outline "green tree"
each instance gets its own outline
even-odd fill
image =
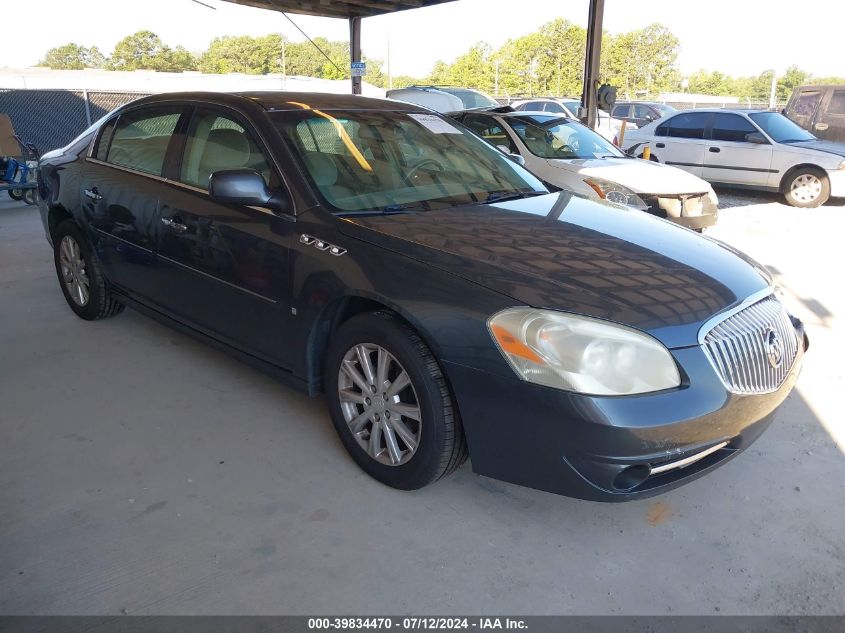
[[[54,69],[69,69],[74,70],[88,68],[100,68],[104,67],[106,61],[104,57],[97,47],[88,48],[72,43],[70,43],[49,49],[43,59],[39,62],[38,66],[44,66]]]
[[[108,63],[108,68],[112,70],[142,70],[172,71],[194,68],[193,56],[181,46],[174,51],[165,45],[157,35],[150,31],[144,30],[125,37],[117,43]]]
[[[792,93],[794,88],[809,83],[811,74],[793,65],[786,70],[783,76],[779,78],[777,88],[777,96],[780,101],[784,101],[788,99]]]
[[[691,93],[711,95],[727,95],[731,94],[731,78],[718,71],[699,70],[688,77],[689,84],[688,89]]]

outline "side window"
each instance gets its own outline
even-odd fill
[[[554,102],[545,102],[545,111],[555,113],[563,113],[566,111],[561,104]]]
[[[828,108],[828,114],[845,115],[845,90],[835,90],[832,95]]]
[[[793,115],[800,117],[811,117],[815,112],[821,99],[822,93],[817,91],[815,92],[803,92],[798,98],[793,109]]]
[[[512,154],[519,152],[511,138],[499,124],[492,118],[488,116],[478,115],[469,115],[464,120],[464,125],[480,136],[486,141],[494,146],[506,146]]]
[[[110,144],[107,149],[106,162],[155,175],[161,175],[167,147],[181,115],[181,110],[172,108],[157,108],[132,111],[120,116],[115,127]],[[98,145],[98,159],[100,149]]]
[[[93,154],[98,160],[105,161],[107,157],[109,146],[113,136],[117,117],[105,123],[102,127],[99,138],[97,141],[96,149]]]
[[[613,108],[612,115],[613,117],[624,118],[630,116],[631,106],[626,104],[627,105],[620,105]]]
[[[679,138],[700,139],[704,139],[704,132],[708,117],[708,113],[692,113],[682,113],[675,116],[668,122],[669,126],[667,136]]]
[[[185,183],[207,189],[209,177],[216,171],[239,169],[252,169],[261,174],[268,186],[275,187],[279,184],[264,155],[257,144],[247,131],[234,120],[210,111],[198,110],[191,124],[180,171],[180,180]]]
[[[671,120],[663,123],[656,128],[655,132],[655,136],[669,136],[669,128]]]
[[[648,106],[640,105],[634,105],[633,108],[633,118],[638,118],[645,119],[649,121],[655,120],[658,118]]]
[[[736,142],[745,142],[746,135],[754,132],[758,132],[757,128],[749,121],[740,115],[724,113],[717,113],[714,117],[712,136],[713,140]]]

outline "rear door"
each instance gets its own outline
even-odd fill
[[[714,113],[711,132],[711,142],[707,143],[707,149],[702,177],[707,181],[762,186],[766,185],[772,172],[771,168],[773,149],[771,143],[759,144],[745,141],[747,134],[761,133],[752,122],[739,114],[731,113]]]
[[[832,141],[845,142],[845,87],[830,90],[826,95],[818,112],[811,132],[820,138]]]
[[[155,244],[158,228],[158,201],[164,180],[162,176],[169,149],[173,145],[177,130],[184,124],[185,107],[159,105],[127,110],[103,126],[84,168],[80,185],[80,195],[101,263],[110,282],[141,298],[155,300],[158,291],[155,270]]]
[[[178,319],[254,355],[284,366],[290,366],[290,344],[285,337],[289,315],[289,256],[295,225],[293,216],[276,215],[269,209],[217,202],[208,194],[208,180],[215,171],[250,168],[261,174],[270,188],[280,189],[281,179],[256,131],[242,116],[234,112],[209,106],[196,108],[187,127],[181,161],[174,168],[162,190],[160,198],[158,256],[162,264],[160,282],[170,312]]]
[[[704,159],[708,142],[704,135],[712,115],[708,112],[696,112],[692,111],[676,114],[657,127],[655,131],[656,136],[651,153],[661,162],[681,168],[700,177],[704,167]]]

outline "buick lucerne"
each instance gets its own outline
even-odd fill
[[[127,305],[212,344],[310,394],[325,393],[333,423],[350,456],[376,480],[400,489],[417,489],[455,471],[469,455],[476,473],[557,493],[606,502],[649,496],[696,478],[738,454],[760,435],[797,381],[807,343],[802,324],[784,309],[765,270],[742,254],[718,242],[622,205],[589,200],[567,190],[550,194],[534,176],[460,124],[416,105],[351,96],[286,93],[186,93],[146,97],[112,112],[65,147],[43,156],[39,175],[40,209],[61,289],[72,311],[85,320],[110,317]]]

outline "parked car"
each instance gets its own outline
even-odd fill
[[[820,85],[818,86],[803,86],[795,88],[786,107],[783,112],[787,117],[804,129],[809,131],[822,140],[845,142],[845,85]]]
[[[439,112],[446,112],[463,109],[494,107],[499,105],[493,98],[477,90],[450,86],[414,86],[386,91],[387,98],[423,106]]]
[[[652,160],[680,167],[714,184],[726,186],[781,192],[788,204],[799,207],[815,207],[825,203],[831,197],[845,196],[845,144],[819,140],[779,113],[759,110],[738,110],[709,109],[682,112],[652,123],[625,136],[624,147],[630,153],[642,155],[643,145],[650,144]]]
[[[507,154],[520,156],[525,166],[546,183],[595,199],[605,199],[651,213],[698,231],[716,223],[718,199],[709,183],[680,169],[630,157],[604,138],[576,120],[552,114],[522,112],[508,113],[469,111],[449,115]]]
[[[581,103],[575,99],[536,98],[536,99],[517,101],[510,105],[515,111],[555,113],[578,121],[578,113]],[[622,124],[622,120],[612,118],[608,113],[602,110],[598,110],[596,123],[593,129],[611,142],[618,143]],[[636,129],[637,125],[633,124],[626,125],[626,130]]]
[[[678,112],[678,110],[670,105],[657,102],[639,102],[617,101],[612,110],[612,116],[617,119],[627,121],[641,127],[661,118]]]
[[[399,489],[417,489],[455,470],[469,454],[477,473],[558,493],[599,500],[620,500],[652,495],[698,477],[737,455],[761,434],[796,383],[806,344],[802,324],[787,314],[762,266],[720,243],[622,206],[591,201],[566,191],[549,194],[537,178],[458,124],[415,105],[346,95],[276,92],[235,94],[179,93],[142,98],[120,108],[66,147],[43,156],[39,175],[41,217],[54,254],[59,285],[72,312],[86,320],[111,317],[128,305],[214,345],[308,393],[325,393],[334,427],[354,460],[375,479]],[[336,448],[328,442],[324,459],[338,459]]]

